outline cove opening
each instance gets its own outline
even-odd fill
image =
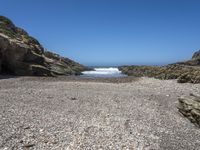
[[[92,77],[103,78],[107,78],[120,77],[124,77],[127,75],[123,74],[122,73],[117,67],[96,67],[91,71],[86,71],[82,72],[82,75],[80,76],[87,77]]]

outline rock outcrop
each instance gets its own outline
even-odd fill
[[[65,58],[51,52],[45,50],[39,42],[34,38],[28,35],[28,33],[24,30],[15,26],[12,21],[7,18],[3,16],[0,16],[0,73],[3,73],[17,75],[33,75],[44,76],[67,75],[76,75],[87,69],[86,67],[67,58]]]
[[[180,62],[172,64],[165,66],[160,66],[162,67],[156,66],[125,66],[119,67],[119,70],[123,71],[121,72],[128,75],[131,76],[142,77],[140,76],[154,77],[160,79],[178,79],[176,80],[180,83],[187,83],[185,82],[194,83],[200,83],[200,50],[193,55],[192,59],[184,62]]]
[[[200,97],[192,94],[189,97],[185,98],[179,98],[179,102],[178,109],[181,114],[186,117],[193,123],[197,126],[200,127]]]
[[[196,52],[195,52],[193,56],[192,55],[192,60],[198,60],[196,59],[200,60],[200,50]]]

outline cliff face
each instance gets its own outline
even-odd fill
[[[34,38],[28,35],[28,33],[24,30],[15,26],[12,21],[5,17],[0,16],[0,73],[12,74],[17,75],[36,75],[43,76],[66,75],[76,75],[87,69],[86,67],[67,58],[62,57],[49,51],[45,51],[41,44]]]

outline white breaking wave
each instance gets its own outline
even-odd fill
[[[92,71],[85,71],[81,73],[86,74],[99,74],[101,75],[106,74],[104,75],[111,74],[121,74],[121,70],[120,72],[118,68],[94,68],[94,70]]]
[[[118,68],[109,67],[111,68],[94,68],[94,70],[90,71],[85,71],[81,73],[85,76],[89,76],[104,77],[104,76],[107,77],[107,76],[110,77],[123,76],[121,72],[121,70],[120,72]]]

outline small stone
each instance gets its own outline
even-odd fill
[[[51,96],[46,97],[49,99],[50,99],[54,98]]]
[[[23,128],[25,129],[30,129],[30,126],[26,126],[26,127]]]
[[[77,100],[77,98],[73,97],[69,98],[72,100]]]
[[[23,140],[20,140],[19,143],[23,143]]]
[[[23,146],[26,148],[34,147],[36,145],[34,144],[27,144]]]

